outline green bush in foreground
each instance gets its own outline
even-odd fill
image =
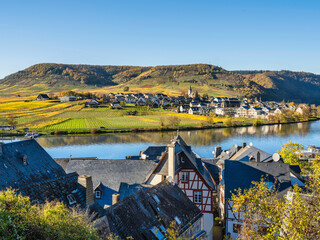
[[[87,214],[75,209],[68,209],[66,206],[59,202],[48,202],[42,205],[32,205],[29,198],[18,195],[12,190],[8,190],[0,192],[0,239],[57,239],[99,239],[99,238],[91,224]]]

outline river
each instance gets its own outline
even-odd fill
[[[180,131],[179,133],[186,143],[192,146],[193,150],[202,157],[213,158],[212,152],[215,146],[220,145],[224,149],[228,149],[234,144],[242,145],[242,142],[251,143],[255,146],[263,150],[272,154],[277,150],[281,150],[281,145],[290,141],[297,142],[305,145],[320,145],[320,121],[310,122],[290,124],[270,125],[255,127],[225,128],[189,131]],[[122,159],[126,156],[131,156],[138,155],[141,150],[151,145],[167,145],[177,132],[144,132],[142,133],[132,133],[120,134],[98,135],[62,136],[43,136],[37,139],[40,145],[44,147],[53,158],[63,158],[71,156],[74,157],[97,157],[101,159]],[[7,142],[22,140],[18,138],[10,139],[0,137],[0,141]]]

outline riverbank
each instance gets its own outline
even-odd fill
[[[41,135],[48,136],[57,135],[61,136],[66,135],[91,135],[104,134],[127,133],[150,132],[167,132],[180,130],[179,131],[203,130],[207,129],[230,128],[234,128],[255,126],[257,127],[267,125],[292,124],[307,122],[318,121],[320,118],[310,118],[309,120],[294,122],[268,122],[264,120],[256,122],[252,121],[251,122],[227,121],[224,123],[215,123],[210,125],[188,126],[171,126],[155,127],[157,128],[151,127],[142,128],[144,127],[135,128],[108,129],[101,128],[103,129],[72,129],[64,130],[60,129],[52,130],[42,130],[38,131]],[[22,130],[17,130],[15,131],[0,131],[0,137],[23,136],[27,133]]]

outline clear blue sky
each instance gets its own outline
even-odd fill
[[[43,62],[108,65],[156,65],[202,63],[215,64],[228,70],[243,69],[297,70],[320,73],[320,0],[210,0],[206,1],[198,0],[191,1],[185,0],[85,0],[38,0],[0,0],[0,78],[34,64]]]

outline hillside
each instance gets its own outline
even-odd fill
[[[246,78],[257,83],[265,88],[266,93],[272,95],[274,100],[280,101],[284,99],[289,100],[293,100],[299,102],[320,103],[320,75],[309,73],[303,72],[281,71],[263,71],[265,72],[260,72],[245,74],[243,74]]]
[[[23,96],[34,95],[40,92],[58,92],[64,90],[76,90],[81,91],[90,90],[98,93],[123,91],[123,87],[129,87],[131,92],[148,92],[152,93],[161,92],[173,95],[185,94],[190,84],[196,92],[217,96],[230,96],[261,97],[262,99],[275,100],[295,100],[299,101],[320,103],[318,96],[320,92],[320,76],[314,74],[301,72],[279,71],[229,71],[217,66],[205,64],[175,65],[147,67],[131,66],[108,66],[80,65],[62,64],[44,63],[34,65],[26,69],[10,75],[0,81],[0,94],[6,96],[13,96],[18,94]]]

